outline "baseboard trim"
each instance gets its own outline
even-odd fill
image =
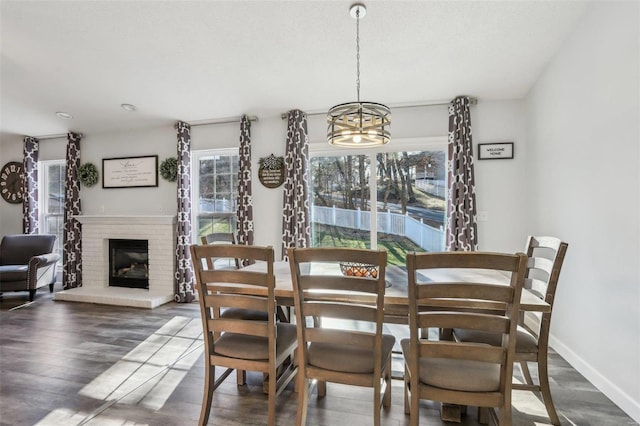
[[[640,401],[634,399],[629,395],[609,380],[572,350],[551,334],[549,341],[551,347],[569,363],[574,368],[595,386],[600,391],[611,400],[636,422],[640,424]]]

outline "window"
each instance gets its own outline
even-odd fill
[[[59,254],[61,259],[58,263],[58,269],[62,264],[63,253],[64,223],[65,176],[66,170],[65,160],[39,161],[39,232],[43,234],[52,234],[57,236],[54,251]]]
[[[342,150],[312,152],[310,168],[312,179],[311,221],[312,225],[312,246],[382,248],[388,250],[388,264],[404,266],[406,251],[444,251],[445,183],[446,155],[444,151],[446,140],[438,138],[434,141],[421,142],[417,144],[396,142],[390,146],[391,150],[349,152]]]
[[[231,232],[235,233],[236,207],[238,180],[238,170],[239,158],[237,149],[227,149],[223,150],[214,150],[194,151],[192,159],[192,177],[193,187],[192,200],[193,226],[192,237],[193,241],[199,242],[201,236],[214,232]]]

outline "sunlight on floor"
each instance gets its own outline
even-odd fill
[[[126,355],[119,361],[80,390],[79,394],[105,402],[91,413],[77,412],[63,408],[55,409],[44,418],[35,426],[66,426],[89,425],[142,426],[148,425],[118,418],[110,418],[101,413],[115,402],[133,405],[140,405],[153,410],[160,409],[203,352],[202,341],[202,325],[200,319],[196,319],[177,316],[170,320],[157,331]]]
[[[114,365],[91,382],[80,391],[81,395],[105,401],[117,399],[119,403],[138,404],[153,410],[160,409],[202,353],[202,325],[199,319],[175,317],[126,355]]]
[[[93,425],[108,426],[150,426],[145,423],[138,423],[124,419],[114,418],[110,418],[102,416],[99,420],[84,422],[84,419],[90,414],[79,412],[74,412],[68,409],[56,409],[35,425],[36,426],[75,426],[83,424],[89,426]]]

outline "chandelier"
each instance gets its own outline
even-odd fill
[[[366,7],[362,4],[353,4],[350,9],[350,15],[356,19],[356,56],[357,68],[356,77],[357,101],[336,105],[329,110],[327,116],[328,125],[327,134],[327,139],[329,143],[336,146],[365,148],[387,144],[391,138],[389,128],[391,120],[390,108],[383,104],[371,102],[360,102],[360,67],[359,22],[366,14]]]

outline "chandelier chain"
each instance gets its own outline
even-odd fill
[[[360,10],[359,7],[356,11],[356,48],[357,70],[357,76],[356,80],[357,90],[357,101],[360,102],[360,59],[359,36],[359,20]]]

